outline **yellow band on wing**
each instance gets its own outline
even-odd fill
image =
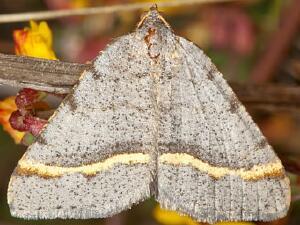
[[[150,161],[150,157],[148,154],[138,153],[132,153],[128,154],[121,154],[113,156],[101,162],[94,163],[89,165],[85,165],[76,167],[66,167],[46,165],[44,164],[28,160],[21,160],[18,165],[17,172],[19,174],[36,175],[44,177],[57,177],[61,176],[65,174],[74,173],[81,173],[85,175],[94,175],[98,172],[112,168],[115,164],[124,164],[131,165],[143,163],[147,163]]]
[[[191,166],[200,171],[204,172],[217,179],[227,175],[232,175],[239,176],[245,180],[256,180],[268,177],[277,177],[284,176],[284,171],[281,162],[278,160],[274,162],[261,165],[256,165],[249,169],[235,169],[224,167],[213,166],[190,155],[185,153],[165,153],[158,157],[159,163],[181,166]],[[122,164],[131,165],[143,163],[149,163],[150,159],[150,155],[141,153],[130,153],[126,154],[121,154],[113,156],[101,162],[75,167],[66,167],[46,165],[44,164],[28,160],[20,160],[17,170],[17,174],[32,175],[36,175],[49,178],[54,177],[59,177],[65,174],[75,173],[79,173],[90,176],[94,175],[98,172],[110,169],[117,164]]]
[[[194,157],[188,154],[182,153],[165,153],[159,157],[159,162],[165,164],[178,165],[183,166],[183,165],[187,166],[191,166],[200,171],[207,173],[211,176],[217,179],[227,175],[235,175],[240,177],[245,180],[258,180],[267,177],[277,177],[284,176],[284,172],[283,167],[280,161],[278,160],[274,162],[261,165],[256,165],[249,169],[248,170],[243,168],[239,169],[233,169],[225,167],[221,167],[213,166]]]

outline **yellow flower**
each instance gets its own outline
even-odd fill
[[[51,59],[57,59],[53,50],[52,49],[52,33],[48,26],[46,22],[42,22],[38,24],[34,21],[30,21],[30,27],[26,27],[23,29],[13,31],[13,36],[15,44],[15,50],[17,55],[23,55],[40,58]],[[16,143],[20,143],[22,139],[26,132],[20,132],[12,128],[9,122],[10,114],[18,109],[15,103],[15,97],[9,97],[0,102],[0,124],[2,124],[5,131],[6,131],[12,136]]]
[[[51,59],[57,59],[53,50],[52,49],[52,33],[46,22],[42,22],[38,24],[34,21],[30,21],[30,27],[25,27],[24,29],[16,30],[13,33],[14,40],[15,44],[15,50],[17,55],[23,55],[40,58]]]
[[[154,209],[153,213],[154,217],[160,224],[167,225],[203,225],[207,223],[200,223],[195,221],[191,218],[188,216],[181,215],[178,213],[177,212],[168,210],[162,209],[158,206],[157,205]],[[214,225],[255,225],[255,223],[249,222],[219,222]]]
[[[15,143],[20,143],[25,133],[24,132],[20,132],[16,130],[13,129],[10,124],[9,121],[10,116],[13,111],[17,110],[17,107],[15,103],[15,97],[13,96],[0,101],[0,124],[2,124],[4,130],[8,132],[12,137],[14,139]]]
[[[164,225],[197,225],[201,224],[191,219],[190,217],[181,215],[174,211],[173,211],[162,209],[158,206],[156,206],[153,212],[153,214],[156,220],[160,223]]]

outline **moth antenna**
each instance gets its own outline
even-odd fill
[[[150,17],[150,19],[156,20],[160,20],[168,29],[171,29],[171,27],[167,21],[165,20],[161,14],[162,13],[158,11],[158,7],[157,4],[155,4],[151,6],[149,11],[147,13],[143,14],[141,19],[137,26],[137,28],[140,28],[144,23],[146,19]]]

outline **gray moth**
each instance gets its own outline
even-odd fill
[[[267,141],[209,58],[194,44],[181,37],[176,36],[156,8],[151,8],[139,23],[135,32],[118,38],[96,58],[89,69],[84,71],[78,83],[64,100],[41,133],[36,142],[30,146],[18,164],[12,175],[8,189],[8,202],[12,216],[29,219],[79,218],[103,218],[112,216],[152,196],[165,208],[189,215],[198,221],[213,223],[220,221],[271,221],[286,215],[290,204],[290,185],[282,164]]]

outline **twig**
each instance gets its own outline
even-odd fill
[[[291,45],[292,41],[296,34],[299,28],[300,22],[300,15],[299,11],[300,7],[300,0],[293,0],[287,10],[283,14],[283,20],[280,25],[280,27],[272,36],[272,38],[267,47],[265,51],[262,55],[253,69],[250,76],[252,81],[255,83],[263,83],[267,81],[272,79],[273,76],[278,69],[289,48]]]
[[[58,10],[48,11],[43,11],[22,13],[10,14],[4,14],[0,15],[0,23],[4,23],[21,22],[21,21],[53,19],[72,16],[77,16],[97,14],[108,14],[117,12],[128,11],[135,11],[135,10],[148,8],[153,5],[153,2],[142,2],[140,3],[123,4],[117,5],[107,6],[93,7],[73,9]],[[176,7],[184,5],[205,4],[212,3],[227,2],[231,2],[235,0],[172,0],[174,1],[161,2],[155,3],[160,7]]]
[[[82,64],[70,63],[53,60],[49,60],[20,56],[0,54],[0,84],[10,85],[16,87],[27,87],[35,89],[61,94],[65,94],[69,92],[70,88],[75,84],[80,74],[86,69],[88,65]]]
[[[16,87],[27,87],[59,94],[65,94],[69,93],[71,88],[77,81],[82,72],[90,66],[87,64],[81,64],[58,61],[33,58],[22,56],[0,54],[0,84],[9,85]],[[242,102],[248,106],[271,111],[281,110],[294,111],[300,111],[300,87],[290,87],[271,85],[240,84],[230,83],[230,84]]]
[[[283,164],[285,169],[290,172],[294,174],[296,174],[300,176],[300,168],[299,157],[298,157],[294,155],[291,158],[288,154],[280,152],[277,152],[278,157],[279,157]]]
[[[300,201],[300,195],[299,194],[297,195],[293,195],[291,199],[292,202]]]

